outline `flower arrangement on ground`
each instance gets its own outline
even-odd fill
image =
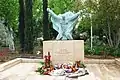
[[[40,62],[42,66],[37,69],[36,72],[39,72],[40,74],[47,75],[66,75],[70,74],[68,75],[73,74],[77,74],[77,76],[79,72],[80,73],[81,73],[83,74],[79,74],[80,75],[83,75],[88,74],[87,70],[85,68],[87,67],[80,61],[75,61],[74,63],[70,62],[71,63],[56,64],[54,65],[52,64],[50,52],[49,51],[47,56],[46,54],[44,57],[44,62]]]

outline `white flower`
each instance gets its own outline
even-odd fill
[[[41,52],[42,51],[37,51],[37,55],[39,55]]]

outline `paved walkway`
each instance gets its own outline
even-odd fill
[[[100,80],[120,80],[120,66],[119,66],[115,64],[88,64],[87,67],[89,70],[89,71],[94,73],[96,77],[100,78]]]
[[[35,72],[35,70],[39,67],[37,66],[41,66],[37,63],[21,63],[13,67],[2,72],[0,72],[0,80],[76,80],[78,79],[65,79],[65,77],[57,77],[57,79],[56,78],[56,77],[45,76],[39,75],[40,74]],[[120,80],[120,67],[114,64],[87,64],[87,67],[90,72],[93,72],[93,75],[95,75],[96,79],[94,80]],[[79,80],[93,80],[95,79],[82,79],[82,78]]]

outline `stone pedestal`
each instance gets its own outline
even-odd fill
[[[84,57],[84,41],[82,40],[60,40],[58,41],[43,41],[43,58],[49,51],[51,54],[51,59],[53,64],[62,63],[74,62],[78,60],[81,60],[83,63]]]

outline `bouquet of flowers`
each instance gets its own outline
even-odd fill
[[[72,62],[67,63],[59,64],[52,65],[50,52],[49,51],[47,56],[46,54],[44,58],[46,58],[44,60],[46,61],[42,62],[41,63],[42,66],[37,69],[39,70],[35,70],[41,74],[46,75],[59,75],[57,76],[67,75],[69,77],[77,76],[80,75],[78,76],[88,74],[87,70],[85,68],[87,67],[80,61],[75,61],[74,63]]]

